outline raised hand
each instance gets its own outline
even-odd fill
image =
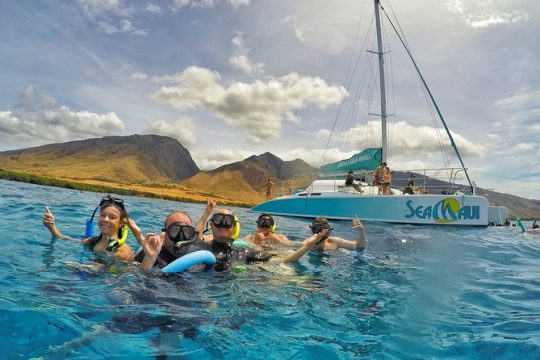
[[[141,229],[131,217],[128,217],[126,222],[129,228],[133,234],[139,244],[142,245],[144,240]]]
[[[49,229],[51,229],[53,228],[55,224],[55,220],[53,215],[49,208],[47,207],[45,207],[45,211],[43,216],[42,219],[43,224]]]
[[[352,221],[352,229],[354,230],[359,229],[363,229],[363,225],[358,217],[359,216],[355,216],[355,217]]]

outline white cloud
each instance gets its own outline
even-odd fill
[[[158,14],[162,13],[162,9],[160,6],[153,3],[148,3],[146,7],[145,6],[145,11],[148,12]]]
[[[244,43],[243,34],[237,31],[237,35],[231,42],[233,50],[233,53],[229,59],[229,64],[236,68],[241,70],[246,73],[251,75],[256,73],[260,74],[264,73],[264,63],[252,63],[248,57],[249,49],[247,49]]]
[[[156,121],[147,126],[145,133],[149,134],[153,134],[169,136],[177,139],[184,146],[188,148],[196,144],[195,127],[192,120],[187,117],[182,117],[173,122],[169,122],[162,120]]]
[[[128,5],[122,0],[78,0],[77,2],[82,10],[84,17],[91,22],[97,24],[97,29],[108,34],[121,33],[133,34],[140,36],[146,36],[147,32],[134,26],[129,18],[135,14],[136,10],[133,6]]]
[[[296,73],[292,73],[278,78],[273,78],[265,82],[257,80],[249,84],[238,82],[225,87],[218,83],[220,75],[207,69],[196,67],[189,67],[184,72],[170,76],[153,78],[157,81],[175,81],[179,84],[175,86],[164,87],[150,96],[151,100],[168,104],[180,110],[191,109],[203,109],[214,113],[224,120],[228,125],[244,129],[247,134],[247,140],[257,144],[275,139],[279,136],[283,121],[299,121],[293,111],[305,108],[309,104],[313,104],[322,109],[339,102],[345,93],[344,89],[336,85],[329,85],[319,77],[303,77]]]
[[[446,3],[447,9],[451,12],[459,15],[466,24],[471,27],[482,28],[502,24],[511,24],[529,20],[529,16],[527,12],[522,10],[511,10],[505,11],[497,6],[490,0],[486,0],[479,2],[473,2],[469,3],[467,9],[462,0],[448,0]]]
[[[288,16],[283,20],[285,24],[291,24],[293,28],[294,35],[299,41],[304,42],[306,41],[306,33],[311,29],[299,22],[296,16]]]
[[[229,0],[229,1],[235,10],[236,9],[243,5],[247,5],[246,6],[250,5],[251,1],[252,0]]]
[[[451,146],[444,130],[437,130],[431,127],[423,126],[413,126],[403,121],[399,121],[389,126],[388,138],[391,145],[390,150],[390,155],[420,155],[425,158],[430,154],[440,154],[441,150],[441,141],[446,150]],[[366,147],[380,146],[380,143],[373,143],[372,134],[381,134],[381,124],[377,121],[369,121],[367,124],[353,127],[346,131],[334,134],[332,138],[332,143],[348,144],[349,148],[362,149]],[[452,135],[457,145],[461,155],[478,158],[484,156],[486,152],[486,147],[482,145],[471,142],[459,134],[452,132]],[[329,131],[319,133],[322,135],[328,134]]]
[[[201,150],[190,150],[192,157],[199,168],[205,170],[212,170],[221,166],[224,165],[243,160],[250,156],[255,155],[250,151],[246,150],[226,149],[207,149],[209,148]]]
[[[28,86],[21,95],[21,104],[13,111],[0,111],[0,136],[10,142],[16,142],[34,145],[52,142],[61,142],[115,134],[124,130],[124,124],[115,113],[98,114],[87,111],[74,111],[65,106],[58,106],[52,97],[42,93],[35,86]]]
[[[214,6],[214,4],[213,0],[174,0],[172,5],[172,9],[175,11],[187,6],[191,6],[193,8],[210,8]]]

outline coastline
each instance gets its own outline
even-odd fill
[[[191,203],[206,203],[207,199],[211,198],[224,205],[248,208],[256,204],[229,199],[216,194],[197,191],[193,189],[186,189],[173,184],[155,184],[152,186],[141,184],[126,184],[93,180],[82,180],[60,179],[52,177],[5,170],[0,168],[0,179],[15,181],[33,184],[57,187],[85,191],[90,191],[100,193],[115,193],[121,195],[126,195],[147,198],[155,198],[167,200]]]

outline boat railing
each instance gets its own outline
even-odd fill
[[[436,168],[430,169],[426,169],[398,170],[392,171],[391,188],[397,190],[392,193],[398,193],[406,189],[411,174],[414,174],[414,194],[453,194],[461,192],[470,192],[469,187],[458,182],[464,179],[464,170],[461,168]],[[344,185],[344,177],[339,177],[336,179],[319,179],[300,193],[304,195],[323,192],[355,192],[351,186]],[[364,189],[363,194],[368,195],[380,193],[374,183],[375,174],[374,171],[359,171],[354,174],[357,179],[360,179],[359,185]]]

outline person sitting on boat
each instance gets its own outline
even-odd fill
[[[303,244],[311,244],[311,249],[319,251],[330,250],[341,248],[364,250],[366,243],[366,237],[364,228],[359,218],[356,217],[352,222],[352,229],[358,231],[358,237],[356,241],[347,240],[336,236],[330,236],[333,229],[327,219],[323,217],[316,217],[313,221],[310,227],[312,232],[312,236],[305,239]]]
[[[414,182],[415,176],[415,175],[411,173],[410,175],[406,186],[402,191],[404,194],[408,194],[412,195],[414,194],[414,190],[416,187],[415,180]]]
[[[214,267],[214,271],[226,271],[231,269],[236,265],[253,263],[254,262],[289,263],[299,260],[311,247],[315,243],[316,238],[304,242],[300,248],[289,254],[273,257],[269,254],[242,246],[232,246],[239,234],[240,225],[238,218],[233,214],[231,210],[224,208],[217,208],[216,202],[212,200],[208,200],[206,208],[195,227],[199,240],[204,243],[215,256],[216,260]],[[211,234],[204,234],[204,228],[209,217],[208,223],[210,226]]]
[[[345,185],[354,187],[354,189],[360,193],[362,193],[364,192],[360,185],[354,183],[354,179],[355,180],[361,181],[361,179],[355,177],[353,171],[351,170],[349,170],[345,181]]]
[[[262,249],[262,247],[274,244],[281,245],[289,246],[293,246],[295,244],[289,240],[285,234],[281,234],[275,233],[277,224],[271,215],[267,214],[261,214],[258,218],[256,222],[256,231],[254,234],[250,234],[243,238],[242,240],[252,245],[252,248],[257,249]]]
[[[122,199],[115,198],[110,196],[103,197],[96,210],[99,209],[98,226],[101,232],[98,236],[93,236],[82,239],[80,242],[88,246],[91,251],[102,254],[112,254],[115,258],[125,261],[132,259],[134,252],[130,246],[125,243],[127,237],[128,229],[126,223],[129,216],[127,212]],[[48,207],[45,207],[45,212],[42,218],[43,224],[51,233],[54,237],[59,238],[74,240],[74,239],[61,233],[56,225],[54,216]]]
[[[391,171],[389,167],[387,166],[386,165],[384,169],[383,182],[383,194],[387,195],[391,195],[392,194],[391,189]]]
[[[379,196],[382,192],[383,194],[384,181],[384,177],[385,169],[387,165],[384,161],[375,171],[374,179],[374,183],[378,188],[378,192]]]

